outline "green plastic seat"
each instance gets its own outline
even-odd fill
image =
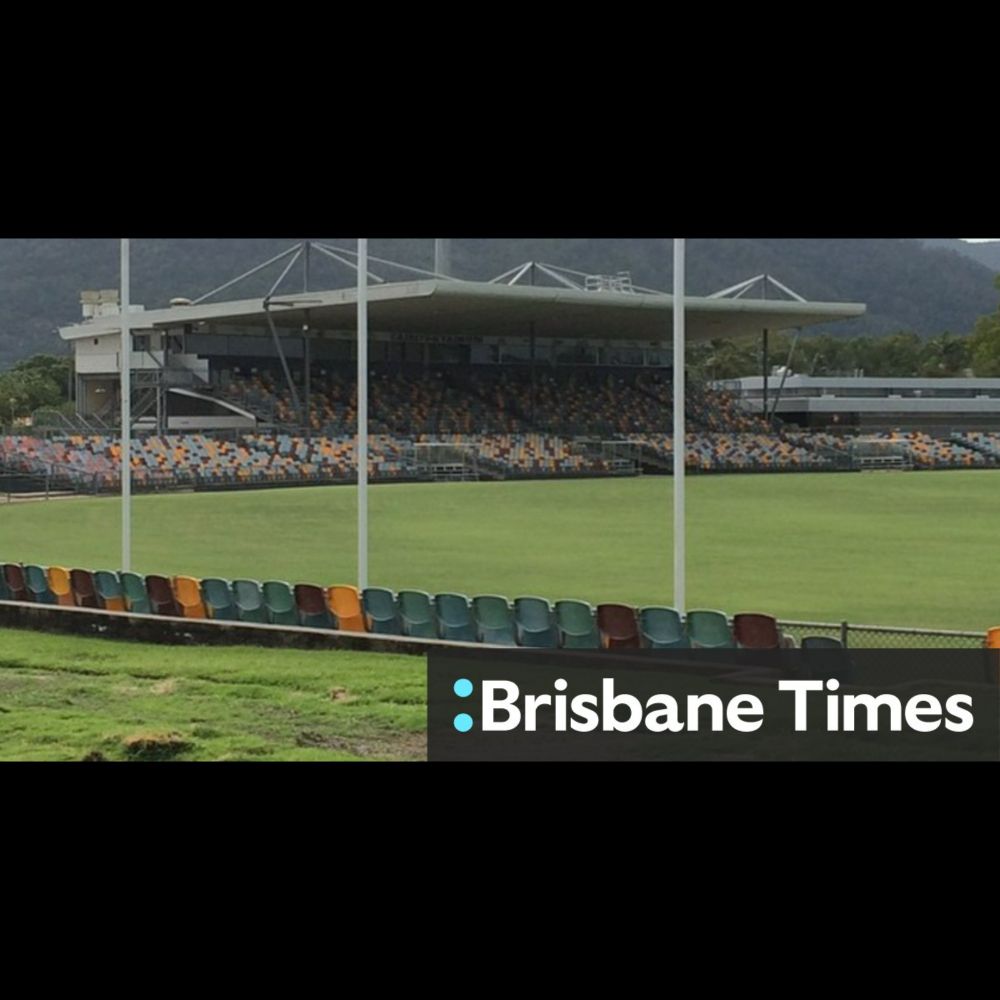
[[[537,597],[527,596],[514,599],[514,615],[518,642],[521,646],[536,648],[558,648],[558,630],[554,623],[551,609],[547,600]]]
[[[437,638],[437,628],[430,596],[427,592],[412,590],[403,590],[398,593],[399,611],[403,626],[403,634],[414,637],[431,638]]]
[[[576,600],[561,600],[555,603],[556,622],[559,632],[562,647],[578,649],[600,649],[601,645],[599,633],[594,620],[592,607],[588,603]]]
[[[648,648],[659,649],[690,648],[690,642],[683,625],[680,614],[676,609],[659,606],[650,606],[641,609],[639,615],[639,627],[644,643]]]
[[[393,592],[384,588],[371,587],[363,589],[362,598],[362,603],[366,618],[369,632],[379,634],[401,635],[401,625]]]
[[[265,581],[261,587],[264,604],[268,614],[268,620],[273,624],[299,625],[298,611],[292,590],[289,584],[284,581]]]
[[[736,642],[730,629],[726,615],[719,610],[698,609],[688,611],[686,619],[687,632],[693,648],[736,648]]]
[[[49,588],[47,576],[44,568],[33,564],[25,564],[23,568],[25,581],[30,601],[41,604],[57,604],[57,599]]]
[[[232,588],[228,582],[219,578],[209,578],[201,580],[201,593],[210,618],[218,620],[239,620],[239,613],[234,598]]]
[[[812,649],[844,649],[843,643],[839,639],[825,636],[807,636],[802,638],[801,643],[801,649],[805,650]]]
[[[489,644],[513,646],[517,644],[516,625],[506,597],[495,595],[476,595],[472,601],[473,618],[477,626],[479,641]]]
[[[469,599],[466,595],[451,593],[435,595],[434,602],[438,621],[440,638],[456,641],[476,642],[477,637],[475,624],[472,617]]]
[[[107,607],[109,601],[113,605],[122,606],[117,602],[123,602],[126,597],[118,574],[105,570],[94,571],[93,577],[95,589],[103,607]]]
[[[144,579],[136,573],[130,572],[120,572],[119,578],[128,611],[138,614],[152,614],[152,606],[146,588]]]
[[[254,580],[233,580],[232,589],[237,612],[238,620],[246,622],[263,623],[268,623],[268,615],[259,583]]]

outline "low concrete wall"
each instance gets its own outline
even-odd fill
[[[413,655],[424,655],[435,646],[481,648],[480,644],[460,643],[309,628],[122,613],[95,609],[44,605],[22,602],[0,601],[0,628],[5,627],[175,645],[248,645],[283,648],[348,650]],[[0,650],[4,641],[0,632]]]

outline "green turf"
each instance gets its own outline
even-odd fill
[[[0,760],[265,760],[425,759],[426,755],[426,684],[424,658],[365,653],[238,648],[170,647],[0,629]]]
[[[980,630],[1000,623],[1000,598],[991,580],[1000,559],[1000,536],[993,530],[1000,471],[957,472],[695,476],[688,481],[688,606],[770,612],[782,618]],[[370,582],[389,587],[621,601],[632,604],[671,603],[671,479],[664,477],[586,481],[382,485],[371,488]],[[355,581],[355,489],[339,487],[212,494],[140,496],[134,502],[134,565],[143,571],[326,583]],[[71,499],[0,507],[0,559],[117,568],[119,547],[118,502],[113,499]]]

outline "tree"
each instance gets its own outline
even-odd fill
[[[997,311],[978,320],[969,339],[969,345],[973,370],[976,377],[1000,377],[1000,306]],[[1000,292],[1000,275],[995,280],[996,287]]]
[[[15,420],[27,418],[38,408],[60,406],[67,398],[67,385],[71,362],[71,358],[46,355],[36,355],[17,364],[7,372],[0,374],[0,421]]]

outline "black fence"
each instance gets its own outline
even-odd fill
[[[847,622],[831,623],[784,621],[778,624],[784,633],[795,639],[797,646],[805,636],[821,636],[839,639],[845,646],[854,648],[919,649],[966,649],[983,647],[984,637],[983,632],[917,629],[898,627],[855,624]]]

